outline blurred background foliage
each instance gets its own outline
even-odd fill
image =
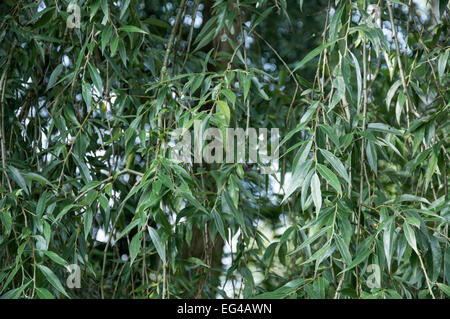
[[[1,105],[0,294],[3,298],[446,298],[450,293],[449,202],[448,191],[449,135],[448,94],[448,1],[402,0],[314,1],[262,0],[118,1],[96,0],[5,0],[0,3],[0,101]],[[180,128],[191,131],[200,127],[280,128],[280,162],[276,173],[263,175],[258,163],[176,163],[172,158],[173,130]],[[80,266],[80,288],[69,288],[67,265]]]

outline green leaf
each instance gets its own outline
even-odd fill
[[[208,268],[210,268],[210,266],[205,263],[201,260],[195,257],[191,257],[188,259],[188,263],[189,262]]]
[[[377,153],[374,142],[368,141],[367,142],[366,149],[368,162],[370,167],[374,172],[376,176],[377,174]]]
[[[166,255],[164,246],[158,233],[155,229],[149,226],[148,227],[148,231],[154,245],[157,251],[157,252],[161,259],[164,265],[165,263],[166,265]]]
[[[361,106],[362,88],[362,79],[360,67],[357,59],[355,55],[350,51],[348,51],[350,54],[352,58],[354,66],[355,66],[355,70],[357,81],[357,107],[359,110],[360,104]]]
[[[70,298],[69,296],[64,289],[60,281],[54,273],[47,267],[43,265],[37,265],[37,266],[41,271],[47,279],[52,286],[57,290],[67,297]]]
[[[308,143],[304,143],[297,152],[295,157],[293,161],[293,171],[295,172],[299,166],[300,165],[302,164],[309,158],[310,152],[312,145],[312,140],[310,140],[306,142]]]
[[[152,18],[148,18],[142,21],[148,24],[163,28],[167,29],[171,28],[171,25],[165,21],[158,19]]]
[[[2,232],[2,236],[6,239],[8,238],[11,232],[13,223],[11,214],[9,211],[5,211],[1,213],[0,214],[0,220],[1,224],[4,228],[4,232]]]
[[[327,112],[329,112],[334,109],[335,106],[342,100],[345,95],[345,82],[343,77],[341,73],[339,73],[333,80],[333,86],[335,89],[332,99],[331,104],[330,103],[328,110],[327,108]]]
[[[266,292],[253,297],[250,298],[252,299],[282,299],[293,293],[300,288],[303,284],[307,282],[309,280],[302,278],[298,278],[287,283],[281,287],[271,292]]]
[[[12,174],[12,176],[14,180],[20,187],[20,188],[24,190],[27,195],[29,195],[29,191],[26,183],[25,180],[22,175],[18,169],[12,166],[8,166],[9,169]]]
[[[102,96],[103,92],[103,83],[100,75],[97,69],[98,68],[93,67],[90,63],[88,63],[88,67],[91,78],[94,84],[98,91],[100,96]]]
[[[83,223],[84,229],[85,239],[87,239],[90,233],[90,231],[92,226],[93,218],[93,212],[91,208],[87,208],[86,212],[85,213]],[[94,192],[95,195],[93,196],[96,196],[96,193]]]
[[[24,290],[34,281],[30,280],[27,283],[22,285],[18,288],[13,289],[9,291],[0,297],[0,299],[18,299],[21,295]]]
[[[286,188],[285,193],[285,195],[282,202],[283,202],[288,198],[290,197],[293,192],[303,184],[304,180],[308,173],[312,164],[312,163],[311,159],[307,161],[299,162],[299,163],[295,168],[295,170],[292,175],[289,183]]]
[[[331,247],[331,244],[329,240],[328,242],[327,242],[317,250],[314,253],[309,259],[301,263],[300,265],[302,265],[310,263],[316,260],[318,260],[317,261],[316,265],[320,264],[321,261],[328,256],[330,252],[335,249],[335,246]]]
[[[352,258],[348,247],[345,243],[342,237],[338,235],[337,234],[334,238],[335,241],[337,245],[339,251],[344,260],[347,265],[351,264],[352,260]]]
[[[55,187],[48,179],[39,174],[31,172],[27,172],[24,176],[25,179],[39,182],[40,183],[43,185],[54,187]]]
[[[235,206],[227,190],[225,190],[224,192],[223,190],[223,195],[228,206],[231,210],[238,223],[241,227],[245,234],[246,232],[246,228],[243,213],[238,211]]]
[[[319,127],[320,127],[325,131],[328,136],[339,149],[340,146],[339,139],[338,137],[332,128],[327,124],[320,124]]]
[[[320,149],[320,151],[329,162],[331,165],[339,174],[342,177],[349,183],[350,183],[350,178],[343,164],[342,163],[335,155],[328,151],[323,149]]]
[[[420,227],[420,222],[417,218],[413,217],[407,217],[406,220],[407,223],[418,228]]]
[[[218,102],[217,100],[217,104],[219,108],[221,113],[224,117],[225,120],[228,126],[230,123],[230,110],[228,104],[224,101],[219,100]]]
[[[386,98],[386,103],[387,109],[389,112],[391,102],[397,90],[401,84],[401,80],[399,79],[392,85],[387,93]]]
[[[394,218],[391,218],[389,222],[387,222],[384,228],[383,237],[383,245],[389,271],[390,271],[393,252],[394,248],[393,247],[393,239],[395,227],[395,223]]]
[[[50,76],[49,81],[47,85],[46,90],[47,91],[53,87],[56,83],[59,77],[62,72],[64,67],[62,64],[58,64],[56,68],[53,71]]]
[[[82,86],[82,93],[83,99],[85,102],[88,110],[91,110],[92,106],[92,89],[91,85],[83,81]]]
[[[123,31],[133,33],[140,33],[147,34],[149,33],[135,26],[131,25],[126,25],[124,26],[123,26],[118,29],[119,31]]]
[[[402,135],[402,132],[386,124],[382,123],[369,123],[367,127],[370,130],[372,130],[386,133],[390,133],[396,135]]]
[[[65,206],[57,216],[55,220],[56,221],[60,220],[63,216],[69,212],[72,208],[78,206],[76,205],[70,204],[72,205],[69,205]]]
[[[322,204],[322,198],[320,186],[320,180],[317,174],[318,173],[314,173],[312,177],[311,184],[311,192],[314,203],[316,207],[316,215],[320,215],[319,214]]]
[[[432,282],[436,282],[438,279],[441,272],[442,258],[443,257],[442,250],[438,240],[434,235],[430,236],[430,243],[432,259],[433,268],[431,269],[433,270],[431,275],[430,278]]]
[[[438,157],[436,155],[434,151],[431,156],[429,161],[425,164],[427,164],[427,166],[425,174],[425,188],[426,190],[436,169],[438,161]]]
[[[404,223],[403,226],[404,233],[407,241],[408,243],[414,251],[418,254],[419,254],[417,247],[415,234],[414,231],[408,223]]]
[[[42,218],[45,208],[47,200],[48,193],[45,191],[40,197],[36,207],[36,215],[38,218]]]
[[[450,287],[444,284],[440,283],[436,283],[440,290],[442,290],[449,298],[450,296]]]
[[[345,272],[346,272],[350,270],[358,265],[365,260],[367,260],[367,258],[371,253],[371,245],[375,237],[371,236],[369,237],[368,237],[362,242],[359,245],[356,252],[355,257],[351,263],[340,273]]]
[[[38,288],[37,286],[36,290],[37,296],[41,299],[55,299],[55,298],[51,292],[44,288]]]
[[[127,10],[130,3],[130,0],[124,0],[123,4],[121,5],[120,16],[119,14],[119,19],[122,19],[123,16]]]
[[[43,250],[40,252],[42,252],[48,257],[55,262],[60,265],[66,267],[68,266],[68,262],[66,261],[62,258],[56,253],[52,251],[47,250]]]
[[[137,232],[133,237],[131,241],[129,249],[130,259],[130,264],[133,264],[134,261],[141,248],[141,242],[142,234],[141,232]]]
[[[444,268],[445,276],[447,283],[447,285],[450,285],[450,245],[445,248],[444,259]]]
[[[227,243],[227,238],[224,227],[223,221],[221,216],[214,208],[211,212],[211,216],[214,221],[218,231],[225,243],[226,241]]]
[[[119,43],[120,38],[118,37],[114,37],[110,44],[110,49],[111,57],[114,57],[116,53]]]
[[[402,92],[400,92],[397,99],[396,108],[395,110],[397,123],[400,124],[400,120],[404,105],[405,105],[406,99],[406,95]]]
[[[293,72],[294,72],[299,69],[311,60],[318,55],[324,50],[338,41],[340,39],[336,39],[336,40],[323,44],[311,51],[298,63],[292,71]]]
[[[438,70],[439,78],[442,81],[443,76],[445,72],[450,51],[450,50],[447,49],[444,53],[439,56],[438,65]]]
[[[321,164],[317,164],[316,167],[322,177],[325,178],[328,183],[337,191],[339,195],[342,195],[342,192],[340,183],[336,175],[329,169],[325,166]]]
[[[299,246],[293,251],[286,255],[289,256],[296,253],[307,246],[314,242],[317,239],[326,233],[331,227],[332,226],[326,226],[315,233],[310,237],[309,237]]]

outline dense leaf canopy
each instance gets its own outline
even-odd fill
[[[402,0],[313,1],[263,0],[182,0],[178,1],[92,0],[5,0],[0,3],[0,68],[1,140],[0,229],[0,296],[7,298],[442,298],[450,296],[449,197],[449,146],[448,1]],[[175,160],[177,135],[180,129],[193,140],[200,135],[200,150],[229,128],[268,129],[268,138],[276,139],[275,127],[279,129],[279,148],[269,144],[270,152],[279,151],[279,162],[272,158],[272,170],[264,173],[262,160],[199,162],[190,156],[181,162]],[[205,138],[201,132],[216,127],[215,137]],[[225,146],[214,149],[216,154],[231,152]]]

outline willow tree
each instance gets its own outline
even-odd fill
[[[7,0],[0,2],[0,101],[1,105],[0,296],[7,298],[180,298],[252,297],[279,298],[440,298],[450,295],[449,200],[448,194],[449,148],[448,1],[364,0],[353,1],[221,0],[140,1],[120,0],[41,1]],[[228,128],[242,128],[245,133],[260,129],[280,129],[279,165],[264,173],[261,160],[198,162],[187,150],[184,161],[174,160],[177,131],[194,140],[196,132],[215,128],[216,136],[200,136],[199,151]],[[215,153],[229,154],[225,145]]]

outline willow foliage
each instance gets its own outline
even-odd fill
[[[0,295],[5,298],[213,298],[220,297],[271,298],[444,298],[450,295],[450,252],[448,232],[450,209],[448,189],[449,151],[448,1],[377,1],[197,0],[193,1],[121,0],[40,1],[6,0],[0,3],[1,182],[0,189]],[[235,128],[280,128],[279,165],[269,175],[261,171],[262,163],[240,162],[203,163],[173,161],[173,133],[180,128],[193,136],[198,129],[216,128],[220,131]]]

